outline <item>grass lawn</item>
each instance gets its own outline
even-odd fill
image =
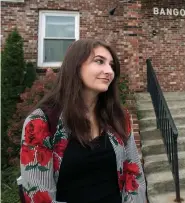
[[[19,177],[20,173],[20,169],[15,167],[9,167],[3,170],[2,168],[1,179],[1,202],[4,203],[20,203],[19,195],[18,192],[18,188],[16,180]]]

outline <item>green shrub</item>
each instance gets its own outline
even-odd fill
[[[26,63],[26,68],[25,73],[24,80],[23,84],[24,82],[25,87],[29,87],[30,88],[33,84],[33,83],[36,79],[36,68],[34,64],[30,62]]]
[[[19,176],[20,174],[20,170],[19,168],[14,166],[15,167],[9,167],[4,170],[2,170],[1,175],[2,175],[1,184],[1,202],[4,203],[20,203],[20,200],[18,192],[18,188],[16,180]]]
[[[25,65],[23,47],[23,40],[16,28],[15,30],[11,32],[6,40],[4,48],[2,55],[1,68],[2,68],[1,73],[2,77],[1,82],[1,93],[2,91],[1,98],[1,119],[1,123],[2,141],[3,139],[1,151],[2,149],[2,167],[7,166],[7,156],[6,149],[8,148],[9,144],[7,135],[8,121],[12,116],[16,109],[16,103],[18,102],[20,93],[23,91],[24,87],[23,82],[24,79]]]
[[[127,76],[125,75],[121,75],[120,78],[118,85],[120,95],[120,99],[123,105],[127,104],[126,103],[126,100],[129,93],[129,90]]]

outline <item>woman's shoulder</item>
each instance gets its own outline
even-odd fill
[[[26,126],[29,122],[34,121],[41,121],[46,122],[48,121],[47,117],[44,112],[41,108],[38,108],[34,110],[26,117],[24,124]]]

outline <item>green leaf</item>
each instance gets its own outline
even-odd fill
[[[38,186],[34,186],[27,191],[29,193],[33,191],[37,190]]]
[[[60,141],[62,137],[66,137],[65,136],[61,131],[57,131],[55,135],[54,141],[54,145],[55,144]]]
[[[35,119],[44,119],[42,120],[47,121],[45,118],[45,117],[38,115],[31,115],[30,118],[34,120]],[[31,102],[32,102],[32,101],[31,100]]]
[[[28,193],[30,191],[28,190],[24,187],[23,186],[23,191]]]
[[[122,175],[122,168],[120,166],[120,172]]]
[[[43,145],[50,149],[52,149],[52,146],[50,142],[46,139],[45,139],[43,143]]]
[[[142,176],[141,172],[136,178],[137,180],[141,178]]]
[[[127,159],[128,163],[131,163],[132,162],[131,159]]]
[[[134,191],[135,192],[131,192],[130,194],[135,195],[139,194],[138,193]]]
[[[28,145],[28,147],[31,151],[32,150],[36,147],[29,145]]]
[[[113,136],[112,139],[116,146],[117,144],[118,146],[118,142],[117,141]]]
[[[61,138],[62,137],[58,136],[58,134],[55,136],[54,143],[55,144],[61,140]]]
[[[124,198],[125,203],[128,199],[128,195],[127,194]]]
[[[43,172],[46,171],[50,170],[49,169],[43,166],[38,166],[38,169]]]
[[[34,169],[39,165],[37,164],[35,165],[27,165],[25,169],[26,171]]]

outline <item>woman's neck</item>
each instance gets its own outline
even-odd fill
[[[97,101],[98,96],[99,95],[95,93],[90,91],[84,91],[83,96],[84,100],[88,110],[88,114],[90,118],[91,117],[95,115],[95,109]]]
[[[96,113],[95,109],[98,97],[98,94],[96,94],[93,92],[86,92],[88,91],[84,92],[84,100],[86,105],[88,109],[88,111],[87,116],[90,122],[91,126],[91,135],[92,139],[98,136],[100,131],[99,123],[98,122]]]

